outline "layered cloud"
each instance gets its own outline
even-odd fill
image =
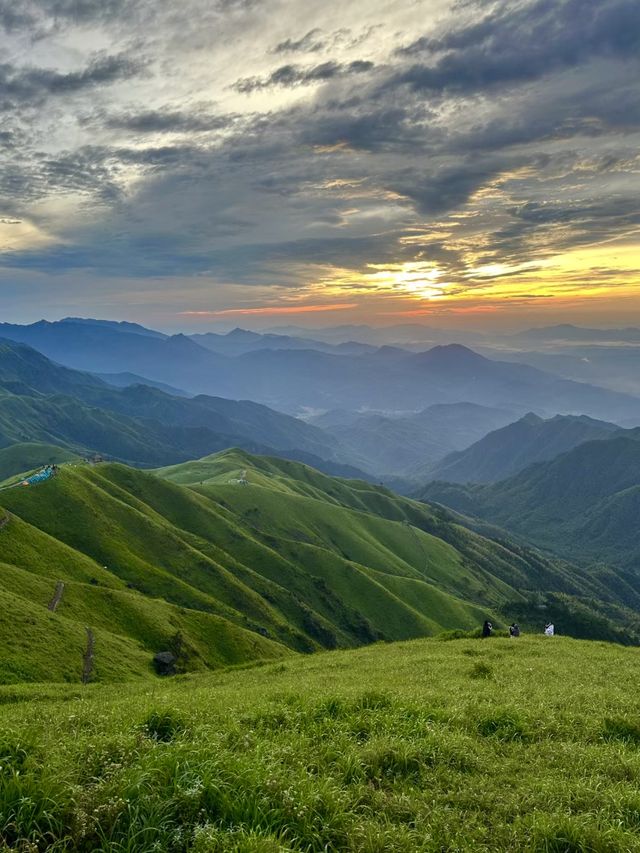
[[[187,0],[178,8],[165,0],[33,0],[18,5],[0,2],[0,23],[7,64],[0,66],[0,157],[0,293],[16,298],[16,281],[32,284],[54,308],[75,299],[77,277],[83,276],[87,305],[95,291],[98,306],[108,280],[113,313],[134,303],[156,314],[262,308],[295,303],[360,304],[369,316],[404,310],[441,310],[486,299],[495,305],[583,293],[631,294],[640,284],[630,247],[639,246],[640,8],[635,0],[515,0],[511,2],[419,3],[393,12],[382,2],[310,4],[280,0],[259,4],[244,0]],[[599,259],[588,267],[577,254],[573,270],[567,259],[587,248]]]

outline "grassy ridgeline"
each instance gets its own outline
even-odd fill
[[[571,636],[638,643],[637,617],[616,605],[628,595],[624,584],[614,584],[509,543],[488,540],[457,524],[440,511],[366,482],[329,477],[302,464],[232,450],[151,474],[118,464],[63,466],[57,476],[36,487],[10,489],[0,492],[0,683],[31,681],[80,681],[89,628],[96,637],[91,680],[120,682],[134,678],[154,679],[153,655],[180,647],[179,672],[191,672],[290,656],[294,652],[353,647],[380,640],[394,641],[437,635],[445,630],[476,630],[485,618],[518,619],[524,626],[555,618]],[[49,609],[60,584],[65,586],[54,612]],[[601,614],[597,601],[610,603]],[[612,588],[619,598],[610,602]]]
[[[406,851],[587,851],[609,853],[639,850],[640,704],[634,691],[639,651],[602,643],[525,636],[518,640],[423,640],[296,658],[248,670],[182,677],[175,681],[118,688],[44,686],[0,687],[0,836],[9,847],[26,850],[195,851],[355,851],[383,853]]]

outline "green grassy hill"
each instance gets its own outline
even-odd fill
[[[588,442],[547,462],[533,465],[515,476],[494,484],[465,486],[440,482],[429,483],[418,495],[426,500],[435,500],[457,511],[487,520],[574,561],[589,563],[602,562],[620,567],[627,577],[637,580],[640,569],[640,546],[637,533],[638,510],[640,506],[640,429],[621,431],[608,439]]]
[[[34,442],[16,443],[0,450],[0,483],[19,474],[31,471],[48,464],[61,464],[77,459],[76,454],[59,446]]]
[[[34,487],[20,487],[0,492],[1,635],[0,681],[79,680],[88,627],[95,632],[94,680],[153,677],[152,660],[156,653],[170,651],[182,670],[191,671],[330,648],[355,646],[379,640],[401,640],[453,630],[474,630],[488,615],[497,620],[513,611],[526,623],[532,595],[552,592],[568,613],[578,605],[595,619],[588,630],[572,622],[577,635],[636,641],[636,626],[618,611],[597,614],[590,600],[605,600],[609,594],[601,581],[508,543],[491,541],[455,523],[443,513],[362,481],[334,479],[299,463],[233,450],[150,474],[118,464],[64,465],[56,478]],[[48,609],[60,583],[65,587],[55,612]]]
[[[458,483],[487,483],[505,479],[538,462],[550,460],[585,442],[609,438],[616,432],[622,432],[617,425],[593,419],[583,415],[559,415],[545,420],[530,412],[519,420],[492,432],[465,449],[451,454],[435,464],[429,473],[429,479]]]
[[[322,853],[331,849],[355,853],[514,853],[638,853],[639,839],[640,712],[634,690],[639,651],[602,643],[524,636],[517,640],[421,640],[301,657],[240,671],[181,677],[155,684],[77,687],[44,685],[0,688],[0,842],[7,850],[90,851],[169,851],[173,853]]]
[[[60,366],[27,346],[0,339],[0,447],[26,442],[53,444],[81,454],[96,452],[115,460],[145,467],[186,460],[237,445],[252,451],[280,454],[323,467],[330,473],[359,477],[361,472],[347,464],[349,460],[329,435],[299,419],[247,400],[240,401],[202,395],[195,398],[174,396],[159,389],[138,384],[130,387],[116,388],[89,374]]]

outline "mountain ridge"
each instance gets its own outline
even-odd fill
[[[434,465],[429,473],[430,479],[458,483],[485,483],[506,479],[536,462],[548,460],[584,442],[600,438],[606,438],[621,429],[617,425],[593,419],[583,415],[558,415],[545,420],[531,411],[517,421],[488,434],[466,449],[452,453]]]

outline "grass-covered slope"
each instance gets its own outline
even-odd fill
[[[545,420],[530,412],[519,420],[492,432],[465,449],[450,454],[433,466],[429,474],[429,479],[460,483],[487,483],[505,479],[535,463],[549,460],[585,442],[610,438],[614,433],[622,431],[617,425],[592,419],[586,416],[560,415]]]
[[[192,484],[197,491],[221,501],[248,520],[268,538],[277,530],[283,517],[300,553],[304,542],[313,542],[315,514],[313,507],[320,507],[317,521],[326,516],[327,504],[371,514],[379,524],[380,518],[398,523],[411,534],[408,543],[420,549],[409,561],[426,580],[459,599],[502,609],[507,616],[517,610],[519,618],[539,619],[543,600],[568,623],[568,614],[573,612],[572,629],[578,636],[623,637],[606,622],[610,616],[633,626],[633,634],[637,632],[637,618],[613,609],[630,603],[634,597],[626,581],[614,572],[578,572],[567,564],[542,558],[539,554],[505,540],[504,534],[490,540],[477,535],[447,513],[401,497],[385,489],[361,482],[332,479],[304,466],[283,460],[253,457],[240,451],[231,451],[159,471],[160,475],[183,484]],[[393,551],[377,544],[364,558],[362,537],[356,543],[352,534],[359,526],[337,514],[340,521],[336,529],[325,528],[324,538],[340,548],[342,554],[377,568],[384,562],[387,586],[391,583],[388,572],[407,546],[407,540],[397,543],[398,527],[388,531]],[[297,496],[315,501],[300,503],[285,496]],[[447,556],[456,555],[453,561],[437,550],[449,545]],[[596,602],[608,602],[608,609],[602,610]],[[407,586],[404,579],[392,583]],[[415,586],[410,594],[419,598]],[[575,596],[584,600],[578,607]],[[554,593],[545,598],[538,593]],[[283,495],[274,501],[272,494]]]
[[[153,654],[174,651],[181,669],[196,670],[307,651],[432,635],[447,630],[476,628],[485,618],[514,607],[525,622],[530,595],[541,590],[563,596],[606,598],[606,588],[594,579],[525,550],[483,538],[431,508],[365,482],[332,478],[299,463],[251,455],[235,450],[150,474],[118,464],[64,465],[56,477],[35,487],[20,487],[0,492],[1,634],[0,680],[79,680],[88,628],[95,634],[94,679],[120,680],[130,676],[150,676]],[[594,636],[618,636],[607,619]],[[55,611],[48,610],[61,583],[65,585]],[[619,633],[620,640],[632,641],[635,635]]]
[[[54,445],[30,442],[16,444],[0,449],[0,483],[16,475],[36,469],[48,464],[60,464],[72,461],[77,458],[75,454],[64,448]]]
[[[163,851],[203,853],[320,853],[331,850],[353,853],[525,853],[636,853],[639,849],[640,720],[633,685],[637,670],[637,651],[607,644],[524,636],[517,640],[422,640],[294,659],[244,671],[184,677],[170,683],[121,686],[0,688],[0,842],[6,849],[64,851]]]
[[[550,461],[533,465],[515,476],[494,484],[465,486],[440,482],[429,483],[419,494],[426,500],[435,500],[458,511],[498,524],[545,548],[551,549],[569,559],[590,562],[601,561],[613,564],[633,573],[636,579],[640,570],[640,539],[638,535],[638,514],[640,506],[640,429],[619,432],[609,439],[587,442]]]
[[[274,452],[311,462],[333,472],[351,476],[360,474],[356,469],[350,469],[334,440],[321,430],[295,418],[250,401],[239,401],[201,395],[193,399],[173,395],[157,388],[139,385],[117,389],[89,374],[59,366],[28,346],[0,339],[0,447],[26,442],[55,444],[80,453],[93,451],[130,464],[148,466],[182,461],[237,445],[256,452]]]

